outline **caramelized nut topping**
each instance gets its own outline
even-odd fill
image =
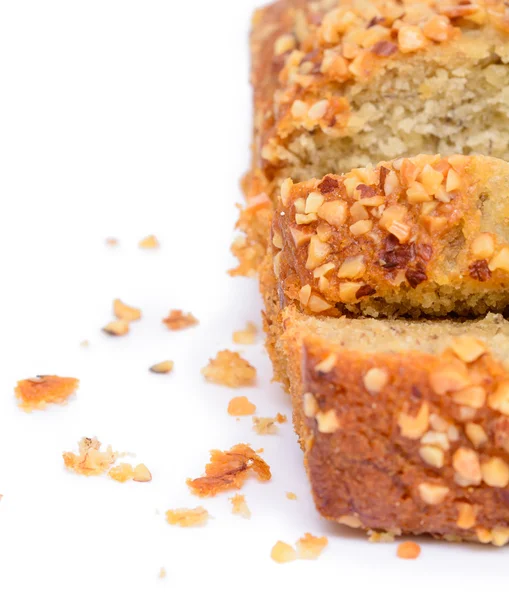
[[[444,501],[445,498],[449,492],[449,488],[445,486],[432,484],[428,483],[421,483],[418,487],[420,498],[427,504],[431,505],[435,505],[439,504]]]
[[[459,448],[453,455],[452,464],[456,473],[460,478],[459,484],[467,486],[470,485],[479,485],[482,479],[481,468],[478,455],[474,450],[467,448]]]
[[[410,415],[405,412],[401,412],[398,417],[398,424],[400,428],[402,436],[411,439],[418,439],[422,437],[429,427],[429,407],[427,402],[423,402],[420,407],[417,415],[413,416]]]
[[[368,392],[375,394],[380,392],[387,384],[389,379],[388,374],[386,370],[381,368],[372,368],[364,375],[363,379],[364,385]]]
[[[498,457],[492,457],[481,465],[482,478],[485,483],[491,487],[504,488],[509,484],[509,466],[504,460]]]
[[[319,411],[316,414],[317,427],[319,432],[328,434],[336,432],[341,427],[339,419],[334,409],[331,409],[325,412]]]
[[[451,338],[450,346],[454,353],[462,360],[467,363],[470,363],[475,361],[487,351],[486,345],[482,342],[470,336],[464,335]]]

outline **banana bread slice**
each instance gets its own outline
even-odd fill
[[[238,228],[248,235],[235,240],[233,250],[241,262],[234,274],[254,274],[265,254],[272,203],[276,201],[281,182],[290,177],[297,182],[331,173],[343,173],[354,168],[401,156],[410,156],[420,152],[450,154],[479,153],[509,159],[509,17],[503,0],[449,0],[445,1],[387,0],[280,0],[257,11],[253,18],[251,41],[254,118],[252,165],[244,184],[248,212],[241,215]]]
[[[509,323],[500,315],[489,314],[484,319],[471,322],[382,320],[315,317],[302,314],[293,306],[283,312],[283,334],[277,345],[290,377],[295,426],[305,453],[305,461],[317,509],[326,518],[354,527],[394,533],[428,534],[454,541],[463,539],[504,546],[509,540],[509,330]]]

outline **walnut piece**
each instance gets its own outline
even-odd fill
[[[254,384],[256,377],[256,369],[247,361],[240,356],[239,353],[226,350],[218,352],[217,356],[209,361],[209,364],[205,367],[201,371],[205,378],[210,382],[235,388]]]
[[[250,402],[246,396],[238,396],[231,399],[228,405],[228,413],[232,416],[248,416],[253,414],[256,410],[256,405]]]
[[[79,380],[74,378],[61,377],[53,375],[45,375],[18,381],[17,385],[14,391],[16,396],[21,402],[19,406],[24,410],[29,412],[35,409],[41,410],[46,408],[48,404],[64,404],[71,395],[75,393],[79,385]]]
[[[234,343],[247,345],[255,343],[256,339],[257,330],[256,325],[252,322],[248,322],[245,329],[243,330],[234,331],[232,337]]]
[[[166,520],[171,525],[177,525],[181,527],[187,527],[202,526],[207,523],[209,516],[208,510],[200,506],[193,509],[187,509],[185,508],[169,510],[166,513]]]
[[[200,322],[190,313],[185,314],[182,310],[171,310],[168,316],[161,321],[171,330],[180,330],[188,328],[196,325]]]
[[[245,496],[241,494],[236,494],[228,499],[232,505],[232,513],[236,515],[242,516],[244,518],[248,519],[252,516],[249,508],[245,500]]]
[[[318,558],[327,545],[328,541],[327,537],[316,537],[309,533],[307,533],[296,542],[298,558],[303,559],[312,560]]]
[[[188,479],[187,484],[193,493],[201,497],[211,497],[220,492],[241,488],[252,469],[260,481],[267,481],[271,479],[270,467],[257,453],[246,444],[237,444],[228,451],[212,450],[210,453],[211,459],[205,468],[205,476],[194,479]]]

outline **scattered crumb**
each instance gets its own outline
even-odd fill
[[[373,543],[389,543],[394,542],[395,536],[393,533],[387,532],[381,532],[369,531],[370,535],[368,540]]]
[[[253,322],[248,322],[245,329],[243,330],[234,331],[232,337],[234,343],[247,345],[255,343],[256,339],[257,328]]]
[[[421,549],[418,543],[407,541],[399,544],[397,550],[397,557],[404,559],[414,559],[418,558],[421,552]]]
[[[141,240],[138,245],[140,249],[156,249],[160,247],[160,244],[158,240],[155,235],[149,235]]]
[[[103,452],[100,451],[101,443],[95,438],[82,438],[79,443],[79,455],[72,452],[64,452],[63,457],[65,466],[76,473],[88,476],[93,475],[99,475],[107,472],[117,459],[118,454],[112,451],[111,445]]]
[[[64,404],[71,395],[75,393],[79,385],[79,380],[74,378],[61,377],[54,375],[44,375],[18,381],[17,385],[14,391],[16,396],[21,402],[19,406],[24,410],[29,412],[35,409],[41,410],[46,408],[47,404]]]
[[[159,578],[162,579],[166,577],[167,573],[164,567],[161,567],[161,568],[158,575]]]
[[[251,512],[245,500],[245,496],[240,494],[236,494],[228,499],[232,505],[232,513],[243,517],[247,519],[251,518]]]
[[[161,321],[171,330],[179,330],[188,328],[196,325],[200,322],[190,313],[185,314],[182,310],[171,310],[168,316]]]
[[[256,452],[246,444],[237,444],[228,451],[212,450],[210,454],[210,461],[205,468],[205,476],[194,479],[188,479],[187,483],[192,492],[202,497],[215,496],[218,492],[241,488],[250,470],[254,471],[260,481],[267,481],[271,479],[271,473],[270,468],[266,462],[258,456]]]
[[[80,347],[87,348],[89,347],[89,341],[87,340],[82,340],[84,341],[80,342]]]
[[[208,511],[200,506],[193,509],[182,509],[168,510],[166,513],[167,522],[171,525],[177,525],[181,527],[191,527],[204,525],[208,521],[209,515]]]
[[[291,492],[286,492],[286,495],[287,499],[292,500],[297,500],[297,495],[295,493]]]
[[[121,320],[116,320],[118,321],[113,321],[109,323],[104,327],[103,326],[102,331],[110,335],[115,336],[121,336],[126,335],[129,331],[129,323],[125,321]]]
[[[297,551],[300,559],[314,559],[318,558],[327,545],[328,541],[327,537],[316,537],[309,533],[307,533],[296,542]]]
[[[112,467],[108,473],[109,476],[116,481],[123,483],[129,480],[133,480],[134,473],[133,469],[131,465],[127,463],[120,463],[119,465]]]
[[[113,247],[118,246],[119,242],[118,239],[117,239],[113,237],[109,237],[105,239],[106,246],[107,245]]]
[[[288,544],[279,540],[273,547],[271,551],[271,557],[275,562],[280,563],[285,563],[293,561],[297,559],[297,554],[294,548]]]
[[[170,373],[173,369],[174,365],[174,361],[167,360],[153,365],[154,366],[151,366],[149,370],[154,373],[161,374],[165,374]]]
[[[286,423],[288,419],[287,416],[280,413],[277,413],[275,420],[280,424]]]
[[[134,469],[133,480],[136,482],[149,482],[153,479],[151,473],[147,467],[142,463],[137,465]]]
[[[135,321],[141,319],[142,314],[140,309],[132,307],[124,303],[119,299],[115,299],[113,303],[113,310],[114,314],[119,320],[128,322]]]
[[[246,396],[237,396],[230,401],[228,405],[228,413],[232,416],[248,416],[254,414],[256,407],[253,403],[250,402]]]
[[[273,418],[253,417],[253,430],[260,435],[276,434],[279,431],[275,423],[284,423],[288,420],[286,416],[279,413]]]
[[[254,384],[256,377],[256,369],[236,352],[232,352],[228,350],[218,351],[217,357],[209,360],[209,364],[205,367],[201,371],[205,378],[210,382],[235,388]]]

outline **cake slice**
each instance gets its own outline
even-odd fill
[[[265,254],[271,213],[282,182],[289,177],[298,182],[402,156],[410,156],[421,152],[449,154],[486,154],[509,160],[509,33],[508,9],[502,0],[449,0],[442,2],[407,0],[280,0],[257,11],[253,18],[251,44],[254,105],[253,153],[251,169],[245,180],[246,212],[241,215],[239,227],[247,236],[237,238],[233,249],[241,263],[232,273],[248,275],[256,272]]]
[[[302,314],[293,306],[282,312],[283,333],[276,346],[289,376],[294,410],[294,423],[305,452],[305,462],[317,508],[324,517],[349,526],[395,534],[429,534],[452,541],[467,540],[504,545],[509,541],[509,325],[501,315],[490,314],[481,320],[467,322],[386,320],[315,317]]]

